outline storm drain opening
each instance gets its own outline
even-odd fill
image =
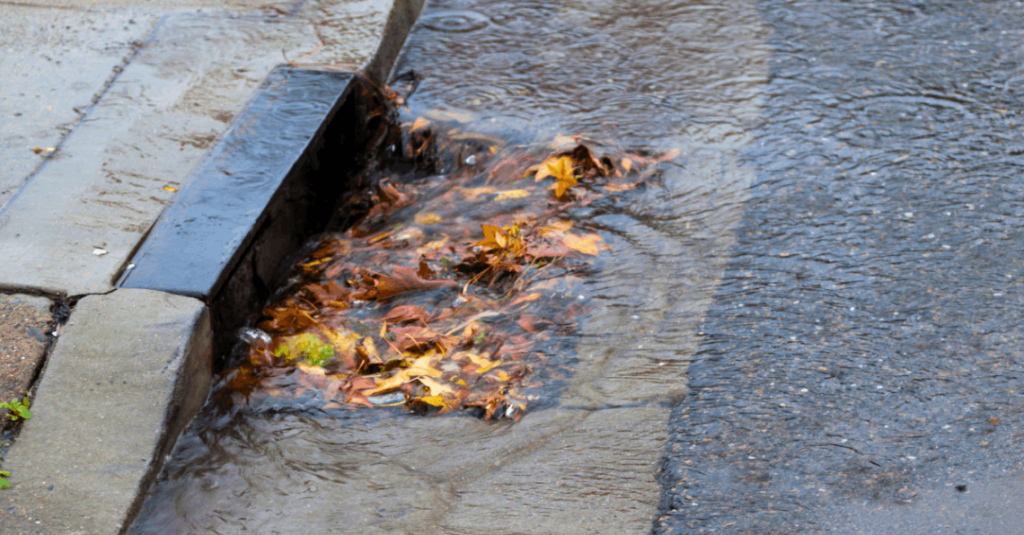
[[[529,405],[551,404],[574,371],[577,321],[591,305],[582,285],[608,246],[586,216],[634,190],[648,187],[658,176],[658,164],[678,154],[634,154],[615,147],[598,146],[580,137],[561,136],[545,144],[513,145],[498,136],[463,131],[464,116],[437,112],[406,119],[386,137],[384,156],[346,181],[356,187],[340,197],[330,229],[305,244],[280,270],[284,280],[258,314],[251,317],[220,379],[217,395],[230,405],[255,410],[339,410],[402,406],[424,415],[466,410],[483,418],[520,418]]]

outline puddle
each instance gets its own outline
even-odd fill
[[[410,96],[401,116],[409,129],[422,117],[456,141],[481,149],[452,157],[464,167],[478,165],[487,171],[505,154],[531,154],[538,164],[556,136],[582,135],[588,144],[619,154],[675,154],[659,166],[659,177],[652,184],[572,210],[573,226],[598,235],[607,247],[567,296],[583,296],[587,311],[546,350],[560,366],[531,365],[532,377],[544,383],[519,419],[481,419],[465,413],[424,419],[400,407],[349,410],[328,407],[315,389],[296,397],[267,397],[244,407],[212,404],[180,440],[131,533],[178,531],[297,533],[328,531],[340,525],[366,533],[649,533],[661,490],[656,478],[671,406],[686,392],[686,371],[696,349],[695,333],[720,276],[754,171],[738,160],[759,114],[760,91],[767,74],[766,30],[753,2],[652,2],[640,7],[631,2],[606,0],[587,4],[480,1],[431,2],[407,44],[394,87]],[[432,211],[448,218],[486,219],[490,206],[468,209],[439,197]],[[454,168],[416,177],[420,184],[445,183]],[[509,152],[489,154],[490,144]]]

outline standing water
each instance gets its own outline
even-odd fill
[[[483,176],[500,156],[541,148],[567,136],[616,149],[620,154],[663,156],[649,184],[571,211],[573,225],[599,234],[605,247],[582,277],[566,277],[557,289],[587,310],[562,337],[549,367],[533,362],[534,376],[548,384],[517,419],[483,419],[464,414],[425,418],[401,408],[337,409],[319,397],[266,395],[257,402],[230,404],[227,378],[175,448],[131,533],[331,533],[649,533],[662,490],[657,477],[673,404],[685,393],[687,367],[697,348],[695,332],[720,278],[754,170],[739,161],[758,116],[768,69],[768,31],[753,0],[703,2],[655,1],[538,2],[430,1],[403,52],[396,84],[411,91],[400,114],[414,130],[418,119],[459,131],[450,137],[484,139],[497,151],[494,159],[460,158],[458,170],[480,164]],[[428,192],[446,176],[416,178]]]

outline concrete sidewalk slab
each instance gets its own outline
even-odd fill
[[[281,51],[309,50],[318,42],[307,24],[185,15],[166,18],[84,121],[66,140],[59,150],[19,192],[0,215],[0,247],[10,259],[0,265],[0,286],[71,295],[95,294],[110,291],[118,272],[169,200],[182,182],[281,57]]]
[[[211,369],[211,333],[209,312],[198,300],[146,290],[119,290],[108,295],[88,297],[79,302],[62,333],[41,380],[32,409],[34,417],[23,424],[22,432],[4,460],[3,469],[11,472],[12,489],[0,493],[0,531],[6,535],[45,533],[117,534],[132,521],[149,486],[178,435],[203,404],[209,388]]]
[[[0,33],[0,172],[0,210],[4,207],[14,194],[49,155],[49,150],[36,155],[32,148],[55,148],[101,94],[117,71],[135,52],[135,43],[144,39],[158,20],[156,16],[122,12],[91,12],[43,9],[37,7],[0,4],[0,20],[4,21]]]
[[[276,18],[181,15],[167,16],[74,132],[0,214],[0,246],[13,259],[0,265],[0,287],[76,296],[110,291],[129,258],[170,199],[272,69],[287,58],[300,63],[347,71],[361,65],[378,85],[385,78],[422,4],[422,0],[397,0],[393,2],[312,2],[300,16]],[[340,52],[347,43],[354,47]]]

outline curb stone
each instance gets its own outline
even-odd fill
[[[208,309],[198,300],[154,291],[125,289],[107,295],[86,297],[79,302],[65,326],[41,380],[32,406],[33,418],[24,422],[19,436],[4,460],[3,469],[11,472],[12,488],[0,494],[0,531],[6,535],[48,533],[118,534],[133,520],[148,489],[181,431],[204,403],[210,385],[212,358],[211,325]]]

